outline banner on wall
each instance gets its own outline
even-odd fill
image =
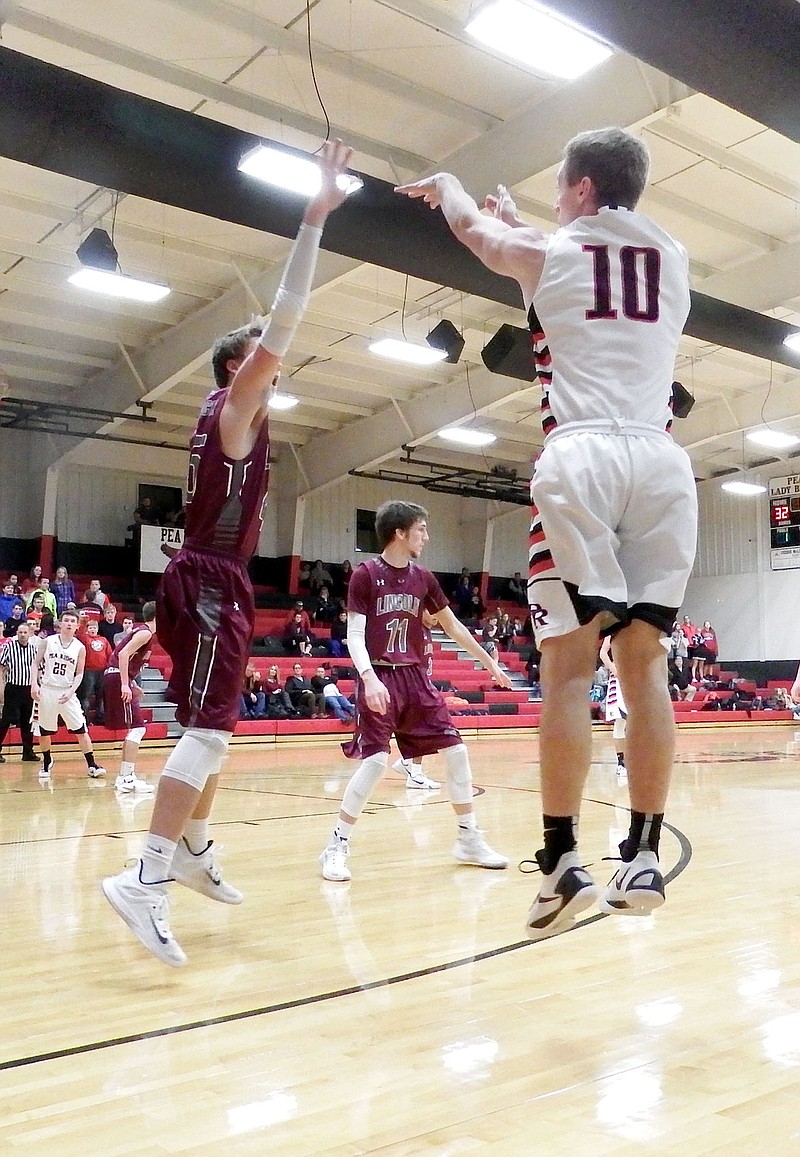
[[[800,475],[792,475],[769,480],[770,565],[773,570],[800,568]]]
[[[144,573],[163,573],[171,557],[179,550],[183,543],[185,532],[183,528],[142,525],[141,531],[139,570]]]

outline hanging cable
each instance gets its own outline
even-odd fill
[[[330,139],[331,129],[331,124],[317,81],[312,47],[311,28],[311,0],[306,0],[305,9],[308,57],[312,79],[316,95],[326,123],[326,134],[323,144]],[[318,153],[322,146],[314,152]]]

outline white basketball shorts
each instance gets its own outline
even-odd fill
[[[59,703],[59,699],[64,694],[65,688],[57,688],[41,687],[38,708],[38,720],[41,731],[45,733],[55,733],[58,728],[59,715],[62,718],[67,729],[72,732],[78,732],[85,729],[86,721],[76,694],[73,693],[65,703]]]
[[[532,512],[528,593],[536,642],[570,633],[602,613],[601,629],[639,617],[670,634],[675,614],[682,603],[695,556],[697,528],[697,496],[690,458],[665,431],[621,421],[601,423],[573,423],[550,434],[536,465],[531,485]]]

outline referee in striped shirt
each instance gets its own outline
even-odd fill
[[[5,762],[2,752],[2,746],[9,728],[15,724],[19,726],[23,746],[22,762],[38,762],[38,758],[33,749],[33,738],[31,723],[33,703],[30,689],[31,681],[31,668],[36,656],[37,644],[30,639],[31,629],[27,622],[23,621],[17,627],[16,636],[10,639],[0,651],[0,666],[5,679],[5,693],[2,714],[0,718],[0,762]]]

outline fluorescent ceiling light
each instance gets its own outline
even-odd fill
[[[503,54],[518,60],[546,74],[569,80],[579,77],[601,63],[612,54],[612,49],[576,25],[552,14],[544,6],[523,3],[518,0],[496,0],[482,9],[464,30],[481,42]]]
[[[380,356],[416,365],[430,365],[444,360],[447,356],[447,351],[396,339],[386,338],[369,344],[369,351]]]
[[[270,399],[268,403],[269,408],[279,411],[286,411],[294,408],[299,404],[299,400],[296,396],[280,393],[275,393]]]
[[[439,430],[437,435],[446,440],[463,445],[474,446],[486,446],[496,441],[496,436],[488,431],[483,431],[472,428],[460,427],[450,427]]]
[[[800,352],[800,332],[797,332],[790,334],[784,339],[783,344],[790,349],[796,352]]]
[[[757,494],[765,492],[767,488],[762,485],[739,480],[732,480],[721,484],[721,489],[733,494],[741,496],[753,496]]]
[[[781,431],[766,428],[762,428],[750,432],[746,435],[748,440],[759,445],[777,449],[788,448],[797,445],[800,440],[797,436]]]
[[[314,196],[320,190],[321,176],[319,166],[314,159],[293,154],[271,146],[258,145],[243,156],[238,165],[239,171],[265,182],[308,197]],[[338,186],[348,195],[363,187],[363,182],[354,174],[341,174],[337,179]]]
[[[86,267],[69,276],[68,281],[76,287],[120,298],[145,302],[153,302],[160,301],[170,293],[170,286],[140,280],[118,273]]]

